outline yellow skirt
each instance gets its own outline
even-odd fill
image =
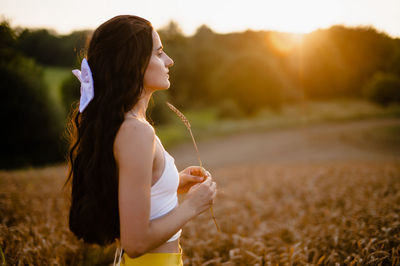
[[[180,253],[147,253],[139,257],[135,258],[130,258],[125,252],[123,255],[120,262],[120,266],[183,266],[182,255],[182,250],[180,247]]]

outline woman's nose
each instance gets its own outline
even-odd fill
[[[173,66],[174,65],[174,61],[168,56],[167,60],[166,61],[166,65],[168,68]]]

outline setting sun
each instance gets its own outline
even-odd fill
[[[275,50],[276,51],[281,54],[286,54],[290,52],[301,44],[303,40],[303,34],[287,33],[272,32],[266,36],[266,40]]]

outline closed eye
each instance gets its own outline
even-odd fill
[[[159,46],[161,47],[157,48],[157,55],[160,56],[161,56],[164,51],[163,50],[163,46]]]

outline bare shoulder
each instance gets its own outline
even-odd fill
[[[117,138],[121,136],[122,138],[126,135],[130,136],[134,135],[136,137],[154,137],[155,133],[154,129],[149,123],[141,121],[137,119],[127,119],[122,123],[120,128],[117,134]]]
[[[114,153],[117,159],[119,154],[123,153],[127,150],[132,150],[133,147],[138,153],[143,149],[152,149],[154,144],[155,134],[154,128],[148,123],[135,119],[126,119],[122,124],[116,136],[114,143]]]

